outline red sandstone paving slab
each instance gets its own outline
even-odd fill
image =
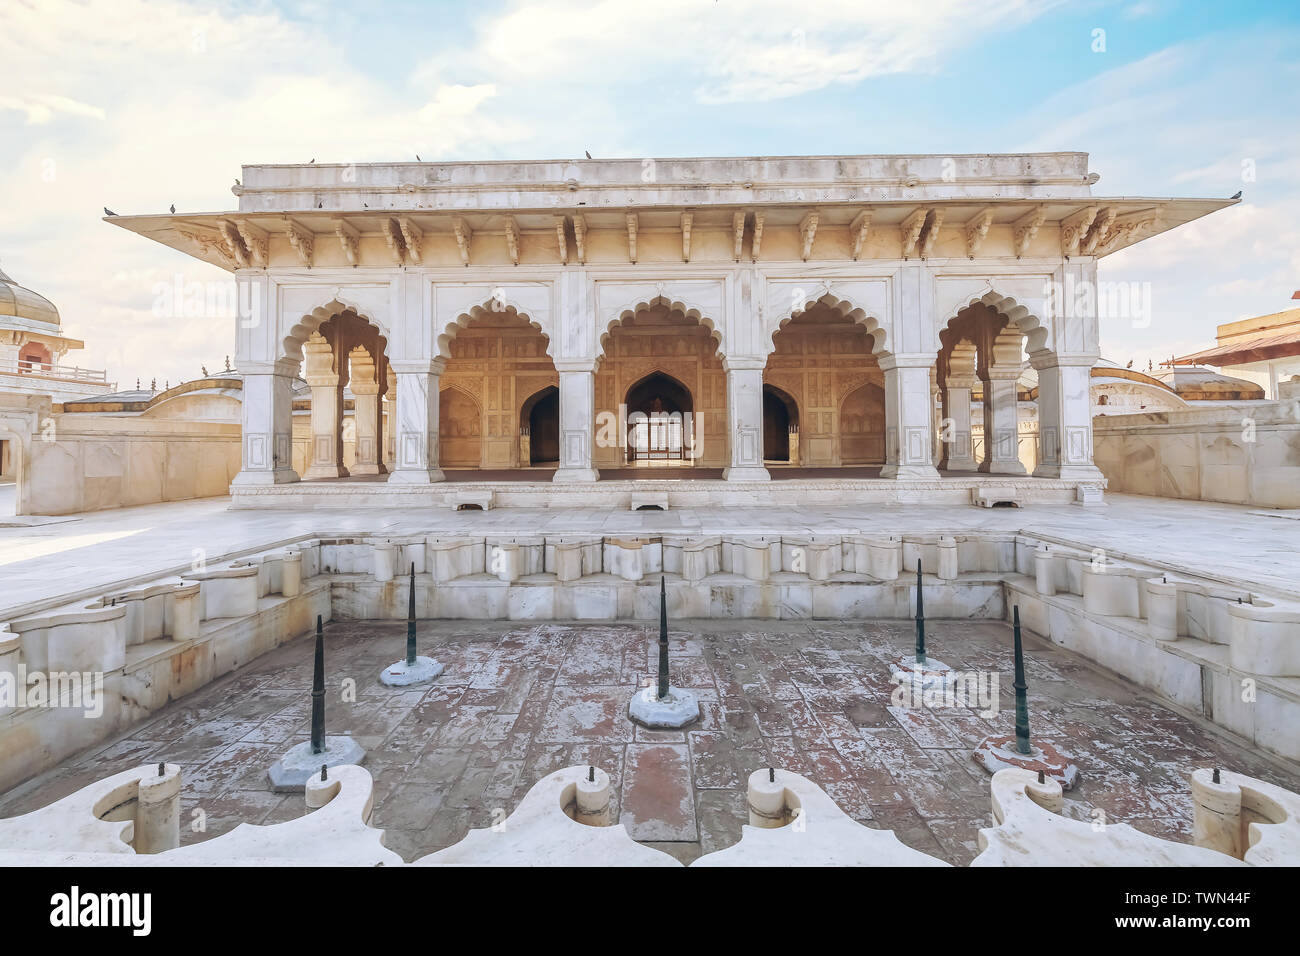
[[[674,744],[630,744],[627,748],[625,776],[621,794],[620,822],[624,824],[632,838],[641,841],[697,841],[698,836],[687,746]]]
[[[499,710],[506,695],[505,688],[495,688],[475,687],[471,684],[458,703],[475,706],[490,706]]]
[[[841,810],[858,822],[864,823],[874,818],[874,814],[870,807],[866,796],[854,781],[847,780],[829,782],[821,787]]]
[[[932,819],[927,821],[927,827],[944,852],[946,859],[960,866],[966,866],[979,854],[978,833],[980,829],[992,827],[993,823],[990,813],[987,817],[975,817],[955,819]]]
[[[831,749],[832,743],[813,711],[802,701],[790,701],[785,704],[786,712],[790,722],[792,736],[796,745],[808,749]]]
[[[286,795],[266,791],[242,790],[219,796],[202,798],[182,797],[180,822],[182,843],[200,842],[227,831],[244,822],[260,825],[270,813],[282,805]],[[298,796],[301,812],[306,813],[305,801]]]
[[[725,734],[714,731],[692,731],[686,735],[691,758],[691,764],[694,786],[698,789],[737,789],[745,785],[732,762],[733,750]]]
[[[904,731],[923,748],[929,749],[938,748],[959,748],[963,746],[961,740],[954,735],[938,717],[936,713],[924,708],[913,708],[891,706],[887,709]]]
[[[79,765],[87,771],[101,773],[106,777],[118,771],[111,769],[122,763],[138,766],[157,762],[157,754],[166,754],[167,746],[156,741],[143,740],[131,738],[117,741],[79,760]]]
[[[472,752],[463,748],[436,748],[421,753],[411,765],[405,776],[409,781],[448,787],[455,781],[469,764]]]
[[[873,818],[864,825],[879,829],[892,830],[901,842],[914,849],[939,859],[948,859],[943,847],[928,828],[927,823],[913,808],[875,808]]]
[[[472,809],[486,807],[484,791],[492,781],[495,771],[493,767],[471,767],[465,769],[459,778],[447,792],[444,801],[448,807]],[[499,799],[492,806],[500,806]]]
[[[909,765],[933,769],[933,765],[925,749],[900,728],[883,728],[859,731],[866,741],[867,740],[873,751],[886,767]]]
[[[804,776],[810,776],[811,772],[807,751],[793,743],[792,739],[788,737],[765,737],[763,741],[765,751],[771,766],[794,771]]]
[[[696,813],[699,831],[701,854],[712,853],[736,844],[741,840],[743,833],[742,828],[748,821],[747,803],[743,792],[735,790],[699,790],[696,796]]]
[[[965,748],[972,749],[984,739],[994,733],[991,724],[970,710],[948,710],[937,713],[938,718],[951,735]]]
[[[455,712],[451,718],[437,730],[434,739],[440,748],[469,746],[483,739],[489,720],[495,716],[495,708],[490,706],[474,707],[461,705]]]
[[[660,729],[650,729],[637,724],[634,729],[634,741],[638,743],[686,743],[686,730]]]
[[[538,781],[549,774],[573,765],[569,762],[570,756],[570,745],[566,743],[535,743],[530,747],[525,759],[525,767],[521,787],[525,791]]]
[[[566,742],[629,743],[633,738],[633,724],[627,716],[627,706],[632,690],[624,686],[596,686],[574,687],[556,686],[550,704],[536,734],[536,739],[541,742]]]
[[[790,719],[786,714],[782,702],[760,700],[754,703],[753,715],[760,733],[764,738],[779,737],[789,737],[793,731]]]

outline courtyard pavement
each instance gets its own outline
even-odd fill
[[[643,625],[420,622],[421,650],[446,664],[445,674],[429,687],[403,691],[380,686],[377,673],[404,652],[404,622],[336,622],[326,628],[327,733],[352,735],[365,747],[376,790],[373,825],[387,830],[387,844],[408,861],[459,841],[470,827],[487,827],[500,807],[511,811],[536,780],[561,767],[595,763],[613,777],[615,813],[634,838],[687,860],[738,842],[745,817],[745,782],[750,771],[771,765],[803,773],[825,789],[849,815],[869,826],[890,829],[915,849],[964,865],[977,854],[976,830],[990,824],[989,775],[971,760],[970,751],[985,735],[1013,731],[1010,629],[999,622],[931,621],[929,652],[957,669],[999,673],[1000,711],[986,719],[976,706],[928,710],[893,706],[887,662],[911,648],[911,622],[673,622],[671,649],[672,680],[699,693],[703,718],[685,731],[651,733],[626,718],[627,699],[655,673],[656,634]],[[286,748],[307,739],[313,639],[306,635],[171,705],[116,740],[94,748],[0,797],[0,817],[35,809],[114,772],[162,760],[182,764],[184,787],[183,843],[211,837],[244,822],[268,824],[302,815],[302,795],[271,793],[266,769]],[[1193,814],[1186,777],[1197,767],[1218,766],[1300,791],[1300,771],[1267,758],[1200,720],[1183,715],[1068,651],[1026,635],[1032,733],[1073,756],[1083,776],[1067,797],[1065,814],[1080,820],[1122,822],[1163,838],[1189,842]],[[341,699],[348,680],[355,681],[355,702]]]

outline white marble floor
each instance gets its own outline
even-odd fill
[[[71,600],[118,585],[188,570],[199,551],[208,563],[272,547],[308,534],[457,532],[507,534],[762,533],[957,533],[974,530],[1022,531],[1090,549],[1101,546],[1115,559],[1131,558],[1214,577],[1243,587],[1261,587],[1300,596],[1300,523],[1251,507],[1113,494],[1100,509],[1067,505],[988,510],[974,507],[909,505],[882,507],[684,508],[663,512],[634,512],[612,509],[498,509],[481,513],[440,510],[308,511],[229,511],[229,499],[217,498],[90,513],[26,527],[0,526],[0,620],[44,606],[56,599]]]

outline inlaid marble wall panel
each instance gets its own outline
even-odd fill
[[[859,464],[882,464],[885,458],[884,377],[871,350],[872,341],[863,327],[820,304],[794,317],[775,334],[763,381],[785,393],[797,406],[801,464],[809,467]]]
[[[546,338],[521,317],[504,313],[477,318],[451,341],[445,370],[440,377],[439,449],[441,466],[497,469],[521,467],[521,409],[531,396],[546,388],[558,385],[558,375],[546,351]]]
[[[695,463],[701,467],[724,467],[729,461],[726,402],[726,374],[709,329],[664,305],[639,312],[613,329],[605,340],[604,356],[595,374],[595,440],[593,463],[596,468],[620,467],[627,463],[626,450],[611,439],[617,438],[617,428],[601,427],[612,419],[617,421],[630,389],[647,376],[658,372],[678,381],[689,393],[701,443],[701,456]]]

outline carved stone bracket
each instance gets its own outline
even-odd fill
[[[349,263],[355,267],[360,263],[360,232],[347,221],[341,218],[334,220],[335,232],[339,239],[343,252]]]
[[[464,266],[470,265],[470,245],[472,238],[472,231],[467,221],[462,217],[457,217],[452,222],[453,230],[458,248]]]
[[[803,217],[799,224],[799,229],[801,240],[801,254],[803,261],[807,261],[811,254],[819,218],[818,212],[810,212]]]
[[[297,254],[302,264],[308,268],[311,267],[314,254],[314,234],[311,230],[294,220],[287,219],[287,233],[290,244]]]
[[[423,231],[408,217],[398,217],[398,224],[407,249],[407,253],[411,260],[418,264],[422,261],[422,249]]]
[[[979,249],[987,235],[993,219],[993,208],[986,208],[970,219],[965,226],[965,237],[968,257],[973,259],[978,253]]]
[[[587,231],[587,227],[584,215],[573,215],[573,225],[577,258],[580,264],[585,264],[585,251],[586,253],[585,240]]]
[[[391,218],[384,221],[384,235],[395,265],[401,266],[405,264],[406,254],[405,242],[399,225],[396,220]]]
[[[862,210],[852,221],[849,228],[852,241],[852,257],[855,262],[860,258],[871,226],[873,214],[870,210]]]
[[[1067,257],[1079,255],[1081,244],[1098,213],[1098,206],[1092,205],[1083,208],[1063,219],[1060,226],[1060,241],[1062,254]]]
[[[568,245],[566,229],[566,221],[564,216],[555,216],[554,221],[560,260],[561,264],[567,264],[568,256]]]
[[[638,214],[629,212],[625,217],[627,232],[629,261],[634,264],[637,262],[637,236],[639,221]]]
[[[918,208],[906,217],[899,226],[902,245],[902,257],[906,259],[911,257],[916,252],[921,233],[926,221],[926,210]]]
[[[1013,244],[1016,257],[1019,258],[1025,254],[1045,219],[1046,209],[1040,204],[1013,223]]]

